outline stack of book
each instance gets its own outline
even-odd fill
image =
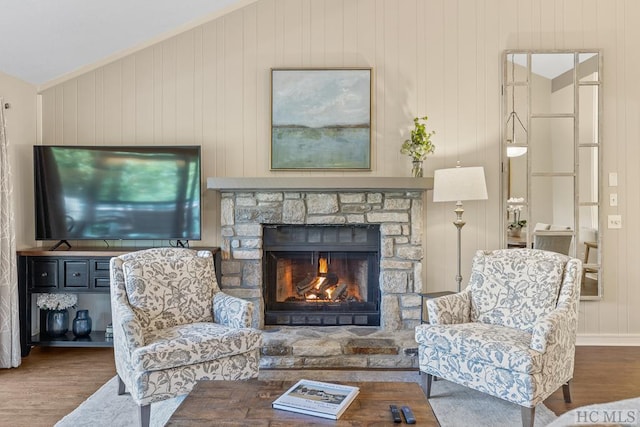
[[[307,380],[302,379],[298,382],[272,403],[273,408],[337,420],[354,400],[360,391],[358,387]]]
[[[107,325],[105,332],[105,340],[113,340],[113,327],[111,323]]]

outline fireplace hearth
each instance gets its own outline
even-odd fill
[[[305,325],[326,326],[347,325],[380,326],[379,260],[380,256],[380,226],[375,225],[267,225],[263,228],[265,319],[265,325]]]

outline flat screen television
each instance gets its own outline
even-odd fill
[[[201,235],[201,151],[199,146],[47,146],[39,145],[33,147],[35,195],[35,240],[58,240],[68,244],[67,240],[179,240],[199,240]]]

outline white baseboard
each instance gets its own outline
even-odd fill
[[[576,345],[579,346],[640,346],[640,334],[578,334],[576,340]]]

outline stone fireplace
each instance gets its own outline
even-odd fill
[[[413,330],[420,323],[422,310],[423,194],[433,181],[428,178],[361,178],[347,180],[340,178],[208,178],[208,188],[220,191],[222,248],[221,287],[225,292],[255,302],[254,327],[265,330],[264,365],[272,367],[331,365],[327,357],[332,356],[338,366],[416,366]],[[292,246],[282,246],[283,237],[292,237]],[[273,289],[266,286],[269,279],[277,282]],[[321,263],[329,263],[329,269],[322,272]],[[297,344],[304,355],[294,355]],[[277,281],[288,284],[278,290]],[[383,355],[386,360],[374,360],[376,355]],[[341,337],[336,344],[332,341],[336,335]],[[310,353],[323,359],[314,360]]]

